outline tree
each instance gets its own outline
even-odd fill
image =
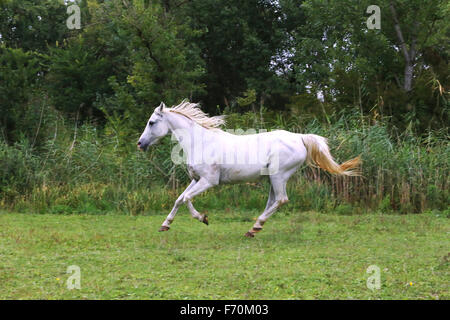
[[[112,93],[107,81],[108,77],[112,75],[113,70],[108,63],[107,59],[99,53],[99,48],[86,45],[83,36],[66,41],[60,47],[52,48],[50,52],[50,65],[46,83],[46,87],[50,94],[52,101],[56,108],[75,118],[77,117],[81,120],[89,118],[102,118],[102,113],[94,108],[94,103],[98,95],[108,93]]]
[[[20,48],[26,51],[33,51],[46,52],[48,46],[53,46],[57,41],[61,42],[68,33],[65,21],[67,20],[66,7],[64,1],[46,0],[0,0],[0,43],[8,47],[15,48]]]
[[[0,127],[3,140],[7,142],[12,142],[18,139],[21,132],[28,132],[27,128],[23,128],[20,126],[27,110],[26,106],[30,97],[35,89],[38,85],[39,75],[42,67],[36,54],[29,52],[25,52],[21,49],[17,49],[0,47]]]
[[[115,0],[102,3],[98,3],[93,1],[89,3],[92,20],[97,23],[86,33],[97,34],[95,42],[101,42],[101,46],[110,52],[115,49],[122,48],[122,54],[115,57],[121,58],[118,64],[123,67],[127,66],[126,70],[122,69],[116,74],[116,80],[120,82],[122,86],[129,86],[130,93],[136,97],[136,101],[144,108],[152,108],[161,101],[171,104],[179,102],[183,97],[190,97],[203,89],[198,79],[203,72],[202,63],[197,54],[188,48],[182,36],[187,28],[185,24],[177,22],[173,17],[167,14],[159,3],[141,0],[129,1],[121,1]]]
[[[201,56],[205,63],[206,72],[203,79],[206,85],[206,95],[199,97],[214,112],[217,105],[230,105],[234,99],[248,90],[256,90],[259,100],[269,99],[279,92],[281,78],[277,77],[276,71],[272,64],[278,54],[282,52],[284,42],[287,36],[283,29],[283,22],[281,9],[277,2],[252,0],[248,1],[226,0],[194,0],[185,4],[180,10],[179,16],[188,17],[192,29],[197,32],[190,35],[189,41],[199,48]]]
[[[384,114],[393,115],[397,121],[404,122],[406,112],[415,117],[419,115],[419,107],[423,109],[424,102],[418,90],[414,90],[414,82],[427,74],[430,67],[426,60],[426,53],[431,51],[443,57],[445,53],[442,44],[448,41],[448,23],[444,23],[446,1],[434,1],[427,6],[423,6],[423,1],[387,0],[378,3],[381,9],[381,30],[368,30],[366,23],[367,17],[366,10],[371,1],[346,2],[315,0],[306,0],[298,10],[303,10],[307,21],[294,30],[293,35],[295,45],[292,49],[291,62],[292,66],[291,71],[299,88],[312,88],[324,94],[325,99],[333,103],[341,101],[353,105],[359,106],[361,112],[367,112],[378,105],[378,112],[384,112],[380,108],[385,107]],[[449,80],[441,77],[437,80],[445,87]],[[431,84],[425,85],[430,96],[432,91]],[[426,104],[429,113],[434,104]]]

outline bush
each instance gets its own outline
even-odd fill
[[[0,193],[4,201],[12,200],[16,197],[27,193],[31,191],[34,185],[41,185],[43,182],[41,171],[39,170],[40,166],[39,158],[31,152],[31,149],[27,140],[23,140],[10,147],[4,142],[0,140]]]

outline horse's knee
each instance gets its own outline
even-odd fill
[[[175,206],[178,207],[183,204],[183,198],[178,198],[175,202]]]
[[[182,195],[176,200],[176,204],[178,205],[187,204],[191,199],[191,197],[189,197],[186,195]]]

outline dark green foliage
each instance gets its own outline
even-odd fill
[[[225,0],[192,1],[182,12],[189,17],[194,30],[199,30],[190,40],[194,42],[199,49],[206,65],[206,73],[204,77],[207,95],[200,97],[210,109],[219,104],[229,106],[235,98],[240,95],[249,88],[257,91],[260,99],[264,100],[277,93],[277,80],[274,71],[271,67],[272,58],[282,51],[285,37],[282,21],[282,14],[278,5],[271,1],[259,1],[253,0],[247,1]]]
[[[0,0],[0,32],[1,36],[0,43],[12,48],[20,48],[26,51],[33,51],[46,52],[49,45],[52,46],[58,41],[62,41],[69,31],[66,26],[66,7],[63,0]]]
[[[365,114],[374,114],[391,117],[391,122],[402,129],[412,124],[416,130],[423,132],[430,128],[439,128],[448,124],[448,98],[445,93],[449,86],[448,67],[449,8],[447,1],[433,1],[424,7],[422,1],[399,0],[395,1],[380,1],[376,4],[381,8],[381,30],[367,30],[366,21],[369,15],[365,13],[367,7],[373,3],[369,1],[335,1],[309,0],[296,10],[305,12],[307,19],[293,30],[294,48],[289,59],[292,65],[292,76],[300,93],[309,85],[314,94],[321,93],[334,109],[342,109],[349,105],[357,106]],[[410,84],[407,89],[406,69],[409,63],[413,69]],[[436,105],[440,105],[440,117],[436,113]],[[410,58],[406,59],[404,51],[409,51]],[[399,30],[403,36],[401,42],[398,35]]]
[[[66,44],[63,48],[57,47],[51,49],[49,56],[51,62],[46,84],[53,103],[56,109],[60,110],[74,118],[78,115],[79,119],[84,120],[90,118],[98,118],[103,115],[98,110],[94,109],[94,103],[98,95],[109,93],[112,91],[109,86],[107,80],[112,73],[112,69],[106,58],[100,55],[97,48],[93,47],[87,47],[82,39],[76,39]]]
[[[0,123],[0,127],[3,141],[17,141],[20,137],[21,133],[30,133],[29,129],[25,125],[30,124],[25,121],[25,117],[30,117],[27,113],[31,111],[29,98],[36,89],[41,76],[40,73],[42,69],[40,63],[38,55],[31,52],[25,52],[21,49],[16,49],[0,47],[0,104],[1,108]]]

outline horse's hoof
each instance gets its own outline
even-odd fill
[[[254,233],[249,231],[245,234],[245,237],[252,238],[254,237]]]
[[[161,226],[159,230],[159,232],[168,231],[170,228],[166,226]]]
[[[207,225],[209,225],[208,218],[206,214],[204,215],[203,216],[203,217],[201,221],[202,222]]]

